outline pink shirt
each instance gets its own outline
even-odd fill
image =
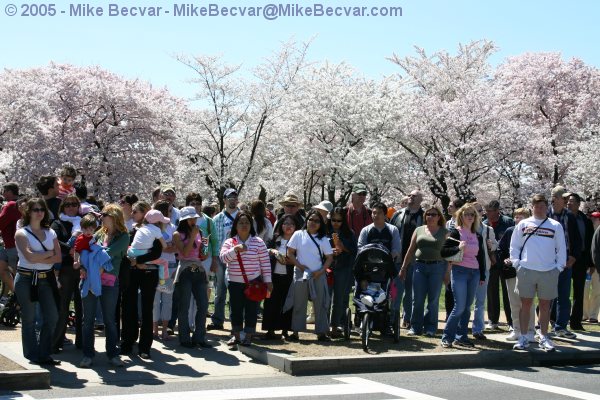
[[[186,254],[179,254],[179,260],[200,261],[199,255],[202,244],[202,236],[200,232],[196,236],[192,249]],[[184,234],[179,235],[181,236],[184,247],[188,244],[189,240]]]
[[[466,242],[466,246],[465,248],[462,262],[458,263],[460,265],[467,268],[479,269],[479,263],[477,259],[477,255],[479,250],[479,244],[478,240],[477,235],[469,230],[461,229],[463,228],[458,227],[460,234],[460,240]]]

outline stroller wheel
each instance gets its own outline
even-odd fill
[[[20,321],[20,314],[18,310],[14,309],[4,309],[2,314],[0,318],[3,325],[7,326],[8,327],[15,327]]]
[[[371,332],[371,316],[369,312],[364,313],[361,329],[361,335],[363,351],[368,352],[368,347],[369,339]]]
[[[397,343],[399,342],[400,332],[400,312],[395,310],[394,315],[393,334],[394,342]]]
[[[351,308],[347,308],[346,313],[346,322],[344,325],[344,339],[349,341],[352,328],[352,313],[350,309]]]

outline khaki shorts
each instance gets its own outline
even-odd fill
[[[521,298],[534,298],[537,290],[538,298],[542,300],[551,300],[558,297],[558,279],[560,272],[559,270],[555,268],[549,271],[539,271],[528,269],[520,266],[517,270],[516,284],[515,291]]]

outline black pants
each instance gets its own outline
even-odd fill
[[[65,335],[67,327],[67,323],[69,315],[71,298],[74,302],[75,314],[75,321],[76,335],[75,344],[77,348],[82,348],[82,322],[83,318],[81,294],[79,288],[79,271],[63,266],[60,272],[59,277],[61,288],[59,289],[58,316],[57,324],[53,334],[52,343],[52,349],[55,351],[63,347],[63,339]]]
[[[292,311],[291,309],[284,313],[282,311],[292,280],[293,274],[276,274],[272,273],[273,290],[270,298],[264,299],[264,309],[262,325],[262,331],[273,331],[278,330],[287,331],[291,330]]]
[[[446,316],[445,320],[447,321],[448,318],[452,311],[454,307],[454,299],[451,286],[451,283],[448,283],[445,287],[445,304]]]
[[[502,291],[502,298],[504,306],[504,311],[507,322],[509,326],[512,326],[512,319],[508,293],[508,291],[505,279],[501,277],[501,269],[496,267],[492,267],[489,272],[490,275],[487,292],[487,307],[488,317],[491,323],[498,324],[500,313],[501,304],[500,303],[500,284]]]
[[[153,340],[153,305],[157,284],[158,286],[158,270],[150,270],[132,269],[130,273],[130,281],[126,290],[123,294],[122,303],[122,311],[121,350],[125,352],[130,352],[134,343],[139,339],[138,349],[140,353],[149,353]],[[141,293],[141,327],[138,329],[138,288]]]
[[[572,273],[573,289],[573,304],[570,319],[570,329],[581,328],[582,324],[581,322],[583,317],[583,304],[584,292],[587,268],[585,261],[578,261],[574,264]]]

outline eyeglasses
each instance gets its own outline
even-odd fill
[[[475,217],[475,213],[469,212],[467,212],[463,214],[465,217]]]
[[[193,206],[193,207],[197,206],[201,206],[203,204],[200,202],[191,202],[190,201],[189,206]]]
[[[315,219],[311,218],[307,220],[314,223],[316,223],[320,224],[322,222],[318,219]]]
[[[284,222],[283,221],[282,226],[294,226],[296,225],[292,222]]]
[[[331,219],[331,222],[334,223],[341,223],[344,221],[341,219]]]
[[[33,208],[32,207],[31,212],[45,212],[45,209],[41,208]]]
[[[367,196],[367,193],[365,192],[363,193],[355,193],[359,196]]]
[[[78,207],[79,205],[80,204],[74,202],[72,203],[63,203],[63,205],[65,208],[70,207]]]
[[[440,215],[437,213],[426,213],[425,216],[428,217],[436,217]]]

